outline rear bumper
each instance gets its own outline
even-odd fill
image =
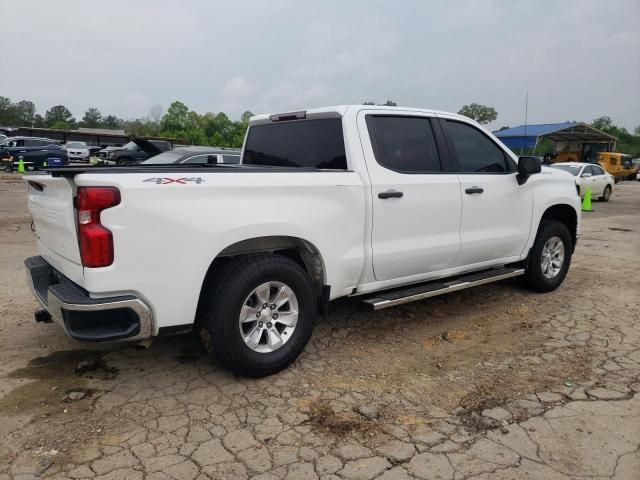
[[[153,330],[153,319],[151,310],[145,302],[133,295],[114,296],[105,298],[93,298],[83,289],[56,270],[39,255],[25,260],[29,284],[36,298],[62,328],[69,337],[84,342],[138,341],[150,338]]]

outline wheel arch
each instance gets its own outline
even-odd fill
[[[544,212],[541,218],[541,221],[546,220],[553,220],[558,221],[564,224],[570,232],[574,250],[577,241],[578,215],[574,207],[567,204],[556,204],[547,208]]]
[[[319,301],[324,295],[327,278],[325,264],[318,248],[311,242],[300,237],[288,236],[260,236],[237,241],[221,250],[215,258],[211,261],[201,285],[195,319],[197,325],[203,305],[203,294],[214,277],[217,270],[233,257],[258,253],[266,253],[285,256],[299,264],[308,274],[317,297]]]

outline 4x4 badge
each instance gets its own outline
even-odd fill
[[[194,183],[199,184],[205,182],[201,177],[183,178],[154,177],[154,178],[145,179],[143,182],[149,182],[154,183],[159,185],[163,185],[175,183],[180,184]]]

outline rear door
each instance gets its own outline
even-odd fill
[[[530,181],[520,186],[516,179],[516,164],[499,145],[484,132],[472,124],[452,118],[442,118],[441,123],[446,135],[449,152],[460,178],[462,197],[462,212],[460,232],[461,242],[461,252],[456,262],[456,266],[467,266],[521,255],[529,238],[531,227],[533,198]]]
[[[459,234],[461,207],[460,183],[456,174],[448,169],[446,152],[439,151],[437,137],[442,139],[442,133],[433,124],[434,119],[415,113],[399,114],[395,112],[363,111],[358,115],[358,127],[363,143],[368,171],[372,186],[372,253],[375,278],[380,281],[412,276],[447,269],[453,265],[460,249],[460,238]]]

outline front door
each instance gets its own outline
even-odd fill
[[[461,251],[456,262],[457,266],[467,266],[521,255],[528,241],[531,228],[533,199],[530,181],[520,186],[516,179],[516,164],[507,153],[484,132],[472,124],[457,120],[444,118],[441,122],[446,133],[450,152],[460,179],[462,196],[462,214],[460,231],[461,241]]]
[[[374,274],[376,279],[381,281],[407,277],[450,268],[454,263],[460,249],[460,238],[459,234],[461,207],[460,183],[455,172],[446,172],[434,136],[443,134],[434,131],[431,118],[410,111],[405,115],[399,112],[360,112],[358,119],[358,126],[361,137],[372,187],[372,219],[371,238]]]

